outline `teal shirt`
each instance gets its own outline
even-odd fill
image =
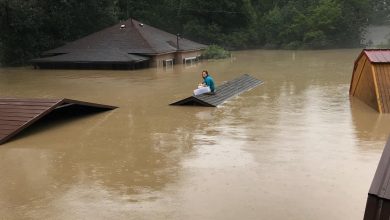
[[[208,77],[204,78],[204,83],[209,87],[210,87],[211,92],[214,92],[215,91],[215,87],[214,83],[215,85],[213,78],[210,76],[206,76]]]

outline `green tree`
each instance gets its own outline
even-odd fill
[[[308,31],[304,34],[304,38],[303,40],[306,45],[311,48],[323,48],[332,46],[337,40],[338,30],[336,26],[342,22],[342,12],[340,4],[334,0],[321,0],[318,5],[312,7],[309,11],[309,16],[307,16]]]
[[[0,62],[9,65],[24,64],[31,58],[36,57],[43,51],[59,46],[111,25],[121,20],[125,20],[131,17],[174,34],[178,33],[187,38],[207,44],[215,44],[232,49],[257,48],[261,47],[294,49],[301,48],[320,48],[353,47],[360,46],[361,35],[369,21],[376,22],[389,20],[390,0],[238,0],[226,0],[202,1],[178,0],[89,0],[82,1],[74,0],[60,0],[56,1],[46,0],[0,0]]]
[[[103,28],[111,24],[116,20],[112,12],[113,7],[111,1],[107,0],[88,0],[84,1],[70,0],[63,1],[33,0],[26,1],[20,0],[2,0],[0,4],[0,17],[2,18],[0,40],[1,44],[0,57],[1,62],[8,65],[25,64],[30,59],[39,56],[40,52],[60,45],[64,43],[78,38]]]
[[[371,15],[369,16],[369,20],[371,24],[378,25],[386,24],[390,24],[390,0],[372,0],[371,3]]]

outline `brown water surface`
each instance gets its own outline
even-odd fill
[[[0,219],[224,219],[362,219],[368,190],[382,151],[390,131],[390,116],[379,114],[358,100],[349,98],[348,93],[354,60],[361,50],[291,51],[270,51],[255,50],[235,52],[232,59],[201,63],[191,66],[178,65],[167,69],[148,69],[133,71],[87,70],[34,70],[30,68],[0,68],[0,97],[67,98],[120,106],[116,110],[79,117],[38,123],[0,147]],[[247,72],[264,81],[263,85],[230,100],[218,108],[169,106],[168,104],[188,96],[200,81],[201,69],[208,69],[218,84]]]

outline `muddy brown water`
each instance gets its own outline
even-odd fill
[[[348,96],[349,85],[354,61],[361,50],[291,51],[270,51],[255,50],[235,52],[232,59],[204,62],[188,66],[177,65],[172,68],[129,71],[91,70],[35,70],[31,68],[0,68],[0,97],[67,98],[119,106],[116,110],[80,117],[43,122],[33,126],[0,147],[0,219],[300,219],[362,219],[368,190],[390,130],[390,116],[379,114],[363,103]],[[201,69],[208,69],[218,84],[244,73],[248,73],[265,81],[263,85],[230,100],[218,108],[169,106],[168,104],[188,96],[200,81]]]

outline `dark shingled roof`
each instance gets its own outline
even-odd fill
[[[83,111],[87,111],[89,112],[99,110],[108,110],[118,108],[114,106],[104,105],[68,99],[24,99],[4,98],[0,98],[0,144],[4,143],[14,136],[40,119],[52,112],[55,111],[66,109],[79,113]]]
[[[206,45],[201,44],[182,38],[179,39],[179,51],[177,48],[177,36],[142,23],[133,19],[131,19],[94,33],[55,49],[49,50],[43,53],[44,57],[30,60],[35,64],[76,63],[80,64],[87,63],[136,63],[148,60],[150,56],[181,51],[194,51],[206,48]]]
[[[30,61],[35,63],[56,62],[107,62],[111,63],[126,62],[140,62],[148,60],[150,58],[137,55],[125,53],[125,52],[115,49],[110,50],[88,49],[82,50],[76,49],[69,53],[46,57],[42,58],[33,59]]]
[[[44,55],[71,53],[82,50],[103,50],[107,51],[110,50],[121,51],[122,53],[152,55],[176,52],[177,50],[177,44],[176,46],[177,39],[176,35],[171,34],[161,30],[145,24],[133,19],[128,20],[120,23],[113,26],[94,33],[65,45],[61,47],[44,52]],[[179,42],[179,51],[192,51],[206,48],[206,45],[200,44],[180,37]],[[124,25],[124,29],[120,27]]]
[[[236,95],[240,94],[253,88],[263,83],[262,81],[255,78],[247,74],[245,74],[235,79],[230,81],[229,81],[217,87],[216,91],[214,95],[208,94],[194,95],[179,101],[169,104],[172,105],[193,105],[198,106],[215,107],[221,104],[230,98]]]

